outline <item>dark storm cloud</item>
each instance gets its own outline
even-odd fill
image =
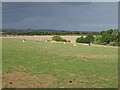
[[[118,14],[117,7],[117,3],[101,3],[83,2],[73,2],[75,3],[69,2],[63,2],[57,3],[59,2],[54,3],[50,2],[49,3],[39,2],[17,2],[18,3],[12,2],[4,2],[3,5],[3,28],[35,28],[54,29],[58,29],[77,30],[99,30],[113,28],[117,28],[117,20]]]

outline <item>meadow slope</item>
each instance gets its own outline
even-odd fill
[[[118,86],[118,49],[116,48],[108,47],[88,46],[81,45],[77,44],[76,48],[70,43],[65,44],[55,43],[44,42],[40,41],[41,42],[36,42],[33,40],[26,40],[28,41],[24,43],[23,44],[22,39],[8,38],[4,38],[3,41],[2,45],[3,45],[2,49],[2,53],[3,73],[3,88],[117,88]]]

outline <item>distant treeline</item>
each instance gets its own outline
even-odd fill
[[[11,30],[7,29],[3,29],[2,31],[2,35],[31,35],[29,36],[38,35],[59,35],[57,36],[52,39],[59,41],[65,41],[66,43],[66,40],[59,37],[58,36],[63,35],[81,35],[81,37],[76,39],[76,42],[79,43],[91,43],[103,45],[108,45],[108,44],[112,46],[120,46],[120,31],[119,33],[118,29],[110,29],[105,31],[97,32],[88,32],[72,31],[35,31],[25,30],[21,30],[9,29]],[[85,35],[87,37],[82,37]]]
[[[20,34],[23,35],[77,35],[88,34],[90,32],[86,32],[74,31],[63,31],[55,32],[41,31],[33,31],[29,32],[25,32]],[[101,33],[98,32],[93,32],[93,34],[97,35]]]
[[[89,33],[91,32],[86,32],[74,31],[35,31],[21,30],[10,30],[4,29],[2,31],[4,36],[5,35],[87,35]],[[99,32],[92,32],[94,35],[98,35],[101,33]]]

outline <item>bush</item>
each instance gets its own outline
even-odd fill
[[[61,37],[56,35],[57,36],[53,36],[52,39],[52,40],[57,41],[62,41],[64,39],[62,38]]]
[[[109,45],[111,46],[115,46],[115,42],[110,42]]]
[[[89,43],[94,41],[94,37],[93,37],[92,33],[88,33],[88,35],[84,38],[82,35],[81,37],[76,39],[76,42],[79,43]]]
[[[67,40],[67,42],[70,42],[70,40]]]
[[[57,35],[55,36],[54,37],[53,35],[52,40],[56,41],[69,42],[71,42],[67,40],[62,38],[63,37],[61,37]]]
[[[109,45],[112,46],[120,46],[120,42],[110,42]]]
[[[115,46],[120,46],[120,42],[115,42]]]
[[[65,39],[63,39],[60,41],[67,42],[67,40]]]
[[[104,42],[102,37],[101,36],[97,36],[94,38],[94,42],[92,43],[97,44],[101,44],[99,45],[105,44],[103,45],[107,44]]]
[[[87,38],[84,38],[80,37],[82,38],[77,38],[76,41],[78,43],[90,43]]]
[[[85,41],[82,35],[81,37],[76,39],[76,42],[79,43],[84,43]]]

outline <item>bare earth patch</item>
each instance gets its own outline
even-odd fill
[[[45,74],[40,77],[42,78],[33,75],[27,74],[29,73],[19,72],[14,72],[10,73],[4,73],[2,78],[2,82],[4,83],[2,83],[5,88],[25,88],[40,87],[46,87],[46,86],[54,83],[52,82],[56,79],[51,78],[54,76],[46,74]]]

